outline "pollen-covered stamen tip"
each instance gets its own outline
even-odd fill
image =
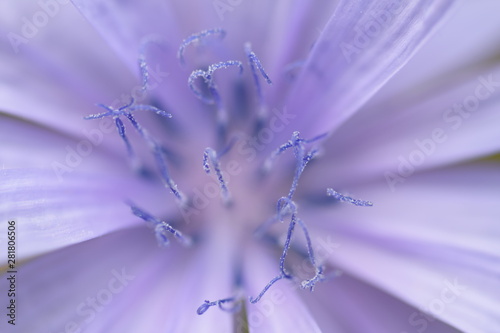
[[[257,71],[257,69],[268,84],[273,84],[270,78],[264,69],[259,59],[256,55],[251,48],[251,44],[247,42],[244,46],[248,61],[251,70],[254,83],[257,93],[259,103],[260,107],[258,116],[261,121],[265,117],[266,109],[264,106],[264,98]]]
[[[231,196],[222,172],[221,165],[219,160],[220,156],[217,155],[216,151],[209,147],[205,149],[203,157],[203,168],[206,173],[209,174],[211,173],[210,163],[217,178],[217,180],[221,189],[221,194],[223,201],[225,205],[229,205],[231,202]]]
[[[170,174],[167,164],[166,157],[166,152],[164,148],[160,145],[153,141],[153,154],[155,158],[157,164],[163,181],[165,185],[176,198],[181,208],[187,207],[187,203],[188,201],[184,194],[179,190],[177,185],[174,181]]]
[[[338,192],[331,188],[327,188],[327,195],[332,197],[341,202],[347,202],[352,204],[356,206],[365,207],[369,207],[373,206],[373,203],[369,201],[363,200],[355,199],[349,196],[344,195]]]
[[[192,245],[192,241],[190,237],[184,235],[179,231],[174,228],[167,223],[158,219],[152,215],[134,205],[129,202],[129,205],[134,215],[135,215],[143,220],[148,223],[148,225],[154,229],[155,234],[157,242],[160,246],[165,247],[169,245],[168,234],[172,234],[182,245],[187,246]]]
[[[165,43],[163,39],[159,36],[150,35],[143,39],[139,48],[139,56],[138,60],[139,70],[141,77],[141,92],[144,93],[148,90],[149,80],[149,71],[146,59],[146,52],[148,47],[153,44],[157,45],[161,47],[165,47]]]
[[[186,47],[196,42],[198,42],[210,36],[217,35],[222,39],[225,37],[226,33],[222,28],[215,28],[209,29],[191,35],[184,40],[182,42],[180,46],[178,51],[177,56],[182,66],[185,64],[184,53]]]
[[[240,298],[234,297],[229,297],[231,298],[222,299],[215,301],[211,301],[205,300],[203,304],[197,308],[197,314],[200,315],[204,314],[210,307],[217,306],[222,310],[231,313],[236,313],[240,311],[242,306],[242,301]],[[233,304],[228,306],[227,304]]]

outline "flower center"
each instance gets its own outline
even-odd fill
[[[271,80],[257,56],[252,50],[250,43],[245,43],[244,50],[246,61],[232,60],[221,61],[193,71],[187,78],[187,84],[194,97],[200,100],[213,115],[215,122],[213,147],[207,147],[197,155],[187,157],[186,170],[179,175],[187,178],[182,183],[191,185],[189,191],[178,186],[170,170],[171,153],[144,128],[139,123],[132,114],[138,111],[151,111],[167,119],[173,116],[152,105],[136,105],[133,97],[129,103],[117,109],[108,106],[98,105],[107,111],[103,113],[91,115],[85,119],[96,119],[109,116],[113,118],[119,135],[125,145],[133,170],[141,171],[141,164],[126,133],[123,118],[127,120],[148,146],[163,182],[178,204],[180,219],[185,224],[171,225],[131,203],[132,213],[146,222],[153,229],[159,246],[167,246],[172,238],[186,246],[197,246],[197,241],[182,231],[188,225],[197,225],[202,232],[212,233],[221,230],[230,237],[236,252],[249,241],[262,240],[281,248],[278,272],[256,297],[249,297],[250,304],[258,302],[273,284],[283,279],[298,283],[301,287],[312,291],[316,283],[328,279],[327,267],[316,259],[306,223],[300,218],[299,209],[295,196],[301,176],[307,165],[319,154],[317,146],[327,135],[320,135],[311,139],[302,138],[299,132],[293,132],[291,138],[273,151],[266,146],[272,142],[275,130],[284,130],[287,111],[270,111],[266,104],[263,83],[272,84]],[[224,99],[220,87],[229,86],[217,80],[219,70],[237,69],[236,75],[242,75],[245,68],[249,68],[257,110],[250,119],[252,123],[240,126],[248,131],[238,131],[238,126],[232,125],[228,110],[229,106]],[[235,267],[235,295],[214,301],[206,300],[198,309],[198,314],[202,314],[214,305],[225,311],[238,312],[245,307],[241,294],[242,282],[240,269]],[[191,35],[182,42],[177,54],[181,65],[186,65],[185,50],[212,38],[224,38],[226,32],[218,27]],[[296,276],[292,270],[287,269],[286,259],[291,250],[307,259],[314,273],[306,278]],[[287,164],[280,157],[289,152],[293,156],[289,184],[274,180],[272,176],[282,172],[280,168]],[[146,46],[142,45],[139,58],[139,67],[142,78],[142,91],[148,91],[149,70],[144,51]],[[327,188],[325,194],[337,200],[365,207],[372,206],[371,202],[354,199]],[[283,243],[270,231],[277,222],[289,222]],[[293,237],[297,229],[304,236],[305,248],[293,244]],[[205,173],[204,178],[200,178],[200,172],[189,172],[195,169]],[[211,221],[206,223],[207,215]]]

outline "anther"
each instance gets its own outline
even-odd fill
[[[254,304],[260,301],[260,300],[272,285],[273,285],[278,281],[282,279],[287,278],[283,275],[279,275],[279,276],[274,277],[264,288],[259,294],[257,297],[253,298],[254,297],[249,297],[249,299],[250,303]]]
[[[242,300],[240,299],[236,299],[236,297],[229,297],[231,298],[222,299],[215,301],[210,302],[212,301],[205,300],[203,304],[197,308],[197,314],[200,315],[204,314],[209,308],[213,306],[217,306],[222,310],[231,313],[236,313],[240,311],[241,309],[242,304]],[[228,303],[235,303],[231,306],[227,306]]]
[[[219,159],[221,157],[217,155],[216,151],[209,147],[205,149],[203,159],[203,166],[204,170],[208,175],[211,172],[210,163],[215,173],[221,189],[221,193],[223,201],[226,205],[230,204],[230,194],[227,185],[226,181],[224,180]]]
[[[334,197],[336,199],[341,202],[347,202],[352,204],[356,206],[365,207],[369,207],[373,206],[373,202],[363,200],[355,199],[349,196],[344,195],[337,192],[331,188],[327,188],[327,195],[330,196]]]
[[[172,234],[181,244],[185,246],[189,246],[192,244],[192,240],[188,237],[183,235],[182,233],[171,226],[167,223],[158,219],[152,215],[134,205],[130,205],[133,214],[142,219],[149,224],[150,227],[154,228],[155,235],[158,243],[160,246],[164,247],[169,245],[169,240],[167,237],[168,234]]]
[[[158,36],[149,36],[143,40],[139,48],[139,57],[138,59],[139,69],[141,76],[141,92],[145,93],[148,89],[149,77],[149,72],[146,60],[146,52],[148,45],[155,44],[161,47],[165,47],[165,42]]]
[[[225,37],[226,33],[222,28],[213,28],[215,29],[210,29],[204,30],[198,33],[193,34],[182,41],[178,51],[177,56],[181,64],[183,65],[185,64],[184,55],[185,48],[190,45],[196,42],[198,42],[205,38],[209,36],[217,35],[222,39]]]

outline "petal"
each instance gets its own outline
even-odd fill
[[[430,38],[407,64],[374,96],[375,104],[382,100],[387,100],[391,96],[396,99],[400,94],[406,94],[411,91],[419,91],[423,89],[440,89],[434,87],[441,85],[446,82],[451,86],[467,72],[478,71],[489,62],[495,62],[498,46],[490,41],[498,39],[498,32],[500,28],[500,23],[495,15],[500,8],[500,2],[489,1],[478,3],[462,2],[458,3],[449,20]],[[454,52],[443,52],[452,48]],[[469,29],[472,25],[476,29]]]
[[[81,133],[82,129],[94,128],[95,124],[82,118],[86,115],[99,112],[96,103],[111,104],[119,99],[137,83],[106,45],[71,5],[60,5],[57,1],[48,3],[53,5],[54,17],[49,18],[47,24],[39,28],[33,25],[34,18],[48,17],[37,2],[17,2],[5,11],[1,10],[0,31],[14,34],[20,38],[31,37],[17,47],[5,37],[0,43],[0,52],[2,59],[0,66],[0,111],[36,122],[66,133]]]
[[[332,179],[342,179],[346,182],[359,182],[368,178],[387,179],[397,177],[403,181],[415,173],[428,169],[487,156],[500,151],[500,144],[497,139],[500,116],[497,110],[500,103],[500,66],[477,69],[460,77],[454,76],[454,84],[433,85],[431,90],[416,94],[415,89],[401,96],[391,96],[377,104],[367,104],[363,110],[355,115],[333,134],[327,144],[326,160],[318,163],[318,167],[328,165],[328,173]],[[436,78],[425,83],[429,86]]]
[[[29,332],[43,326],[45,330],[57,332],[81,329],[90,332],[168,332],[211,332],[215,326],[224,331],[229,331],[231,326],[231,315],[215,309],[202,316],[196,315],[196,307],[202,303],[203,297],[226,292],[217,287],[228,283],[224,277],[230,277],[222,273],[228,265],[219,261],[216,267],[223,270],[214,269],[213,253],[214,247],[209,248],[202,246],[192,249],[184,249],[173,243],[169,248],[158,248],[152,232],[146,228],[131,228],[60,250],[38,258],[20,267],[18,277],[18,297],[19,301],[18,313],[28,317],[19,317],[16,326],[23,331]],[[4,287],[8,282],[3,275],[0,286]],[[61,288],[60,282],[64,282],[65,286]]]
[[[126,304],[129,309],[131,300],[140,304],[143,296],[148,289],[144,288],[153,273],[167,269],[176,263],[176,257],[159,251],[151,234],[146,228],[136,228],[119,232],[50,253],[18,267],[17,282],[18,317],[16,323],[16,328],[23,332],[32,332],[39,331],[41,326],[47,332],[67,332],[82,329],[90,332],[111,331],[103,328],[93,329],[94,325],[99,326],[103,317],[116,322],[124,321],[133,324],[139,318],[144,327],[150,327],[144,332],[154,332],[151,327],[158,324],[162,317],[157,317],[152,321],[142,321],[143,317],[132,315],[115,316],[113,310]],[[143,307],[151,312],[155,313],[155,307]],[[2,276],[2,289],[8,281]],[[161,261],[165,265],[157,265]],[[141,311],[139,306],[135,311]],[[0,325],[6,324],[4,320]],[[2,298],[2,303],[6,298]]]
[[[106,174],[90,174],[80,173],[66,176],[60,180],[53,170],[29,169],[9,169],[1,171],[0,212],[2,226],[6,227],[7,221],[16,220],[20,241],[23,245],[18,248],[18,259],[23,259],[62,247],[96,237],[135,224],[144,223],[133,216],[126,202],[130,200],[147,207],[155,205],[165,211],[177,211],[172,201],[165,201],[166,194],[161,194],[159,187],[131,177],[123,177]],[[0,237],[4,241],[7,236],[4,232]]]
[[[304,69],[286,103],[292,113],[297,116],[293,123],[307,137],[335,129],[361,107],[365,103],[405,64],[435,29],[451,6],[452,1],[441,1],[435,2],[427,1],[396,4],[392,1],[383,1],[373,2],[357,0],[351,1],[341,1],[309,56]]]
[[[315,320],[299,296],[298,285],[294,285],[288,280],[280,280],[273,285],[256,304],[247,303],[248,319],[248,324],[251,332],[321,332]],[[271,252],[263,251],[262,248],[252,245],[247,248],[244,264],[245,288],[247,294],[256,297],[269,282],[273,278],[278,275],[279,260],[272,260]]]
[[[419,310],[386,293],[347,274],[343,274],[335,280],[318,284],[314,291],[304,298],[324,332],[394,332],[407,333],[418,331],[441,333],[455,333],[459,331],[434,318],[430,319],[422,315]]]
[[[348,190],[355,191],[374,202],[374,207],[362,208],[344,204],[322,212],[303,209],[305,220],[319,228],[316,232],[324,235],[326,230],[330,230],[341,247],[331,255],[330,260],[333,264],[367,282],[453,326],[468,332],[494,332],[499,323],[498,318],[499,283],[497,277],[500,272],[498,239],[500,232],[497,221],[500,211],[500,175],[496,165],[465,166],[424,173],[417,175],[402,186],[394,194],[382,183],[367,184]]]

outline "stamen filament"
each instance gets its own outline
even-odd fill
[[[346,196],[337,192],[331,188],[327,188],[327,195],[333,197],[338,200],[342,202],[347,202],[352,204],[356,206],[365,207],[369,207],[373,206],[373,202],[363,200],[355,199],[349,196]]]
[[[234,297],[229,297],[231,298],[222,299],[215,301],[210,302],[212,301],[205,300],[203,304],[197,308],[197,314],[200,315],[204,314],[210,307],[215,306],[217,305],[221,310],[232,313],[236,313],[240,311],[242,306],[242,301],[241,299],[237,299]],[[232,302],[236,303],[231,307],[227,307],[223,306],[223,304],[230,303],[234,303]]]
[[[223,200],[226,205],[230,203],[230,194],[228,189],[227,184],[223,176],[219,159],[219,157],[216,152],[216,151],[209,147],[205,149],[203,160],[203,165],[204,171],[209,175],[211,171],[210,164],[212,164],[212,167],[217,177],[218,182],[221,189],[221,193]]]
[[[131,209],[133,214],[147,222],[150,226],[154,228],[156,238],[159,245],[163,247],[168,246],[170,242],[167,237],[168,233],[172,234],[179,242],[185,246],[191,246],[192,242],[191,238],[185,236],[179,231],[174,228],[167,223],[158,219],[152,215],[132,204],[130,204]]]
[[[198,33],[193,34],[182,41],[178,51],[177,56],[181,64],[183,65],[185,64],[184,53],[186,47],[207,37],[213,35],[219,35],[222,40],[225,37],[226,33],[222,28],[212,28],[214,29],[210,29],[204,30]]]

